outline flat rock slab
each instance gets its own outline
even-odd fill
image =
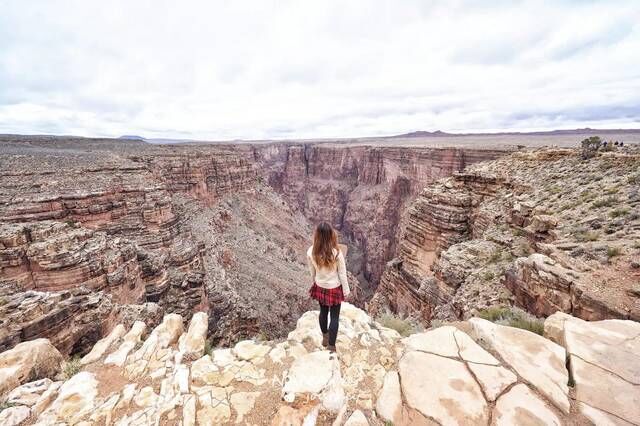
[[[580,358],[571,356],[571,367],[576,386],[576,399],[592,407],[615,415],[634,424],[640,424],[640,386],[635,386],[615,375],[597,366],[585,362]]]
[[[473,334],[479,343],[496,352],[508,366],[545,396],[565,413],[569,413],[570,407],[568,393],[568,372],[565,366],[566,350],[553,342],[537,334],[524,330],[512,327],[498,325],[486,320],[478,318],[472,318],[468,321],[473,325]]]
[[[283,389],[284,395],[292,395],[304,393],[319,394],[329,383],[333,375],[336,368],[339,370],[338,360],[327,351],[308,353],[300,357],[293,363],[285,379]]]
[[[405,354],[400,361],[399,368],[402,391],[409,406],[426,416],[434,419],[442,425],[477,424],[486,424],[488,420],[488,407],[479,386],[463,362],[418,351],[412,351]]]
[[[588,322],[575,318],[565,321],[564,333],[566,348],[571,355],[579,357],[586,362],[597,365],[631,383],[640,386],[640,323],[620,320],[609,320],[594,322]]]
[[[597,424],[629,422],[635,424],[640,424],[640,323],[622,320],[608,320],[589,322],[564,314],[554,314],[545,321],[545,332],[549,331],[558,340],[563,342],[569,355],[572,376],[575,383],[576,397],[579,411]]]
[[[498,396],[509,386],[517,381],[517,377],[514,373],[503,367],[480,364],[469,363],[468,366],[477,379],[489,401],[495,401]]]
[[[518,384],[512,388],[509,392],[499,398],[494,409],[493,421],[496,426],[543,426],[562,425],[561,421],[553,411],[524,384]]]

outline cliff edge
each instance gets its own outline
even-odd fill
[[[336,355],[322,349],[316,310],[304,313],[286,339],[279,341],[242,341],[230,348],[210,349],[206,342],[208,318],[204,312],[194,314],[186,330],[179,314],[169,314],[147,336],[145,323],[137,322],[129,329],[119,324],[70,370],[65,366],[66,379],[54,371],[60,366],[60,354],[44,339],[24,342],[0,355],[0,384],[14,383],[1,389],[0,424],[75,425],[187,425],[240,424],[305,425],[459,424],[498,425],[541,424],[640,424],[640,323],[626,320],[585,321],[560,312],[545,320],[545,336],[475,318],[404,337],[374,321],[364,311],[344,303]]]

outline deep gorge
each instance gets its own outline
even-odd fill
[[[254,160],[270,185],[288,201],[292,207],[297,208],[313,224],[326,219],[341,232],[341,236],[350,245],[349,268],[354,275],[358,277],[367,299],[376,288],[387,261],[393,257],[398,239],[398,225],[407,205],[426,186],[440,178],[462,171],[468,165],[496,158],[507,153],[506,149],[501,150],[453,148],[391,147],[356,146],[332,144],[271,144],[266,146],[260,145],[252,147]]]
[[[165,312],[176,312],[188,319],[198,309],[208,312],[212,339],[221,344],[260,334],[273,337],[283,335],[301,313],[312,307],[306,295],[307,279],[304,254],[314,224],[324,219],[333,223],[349,247],[348,269],[358,281],[360,306],[371,297],[387,263],[396,251],[398,225],[407,205],[423,187],[470,164],[500,156],[505,150],[443,149],[283,143],[262,144],[163,146],[107,140],[54,139],[57,151],[41,149],[50,140],[16,138],[5,141],[4,167],[0,179],[2,233],[0,297],[6,302],[0,308],[3,324],[0,347],[8,348],[25,339],[48,336],[64,353],[82,353],[119,318],[130,324],[141,316],[154,326]]]

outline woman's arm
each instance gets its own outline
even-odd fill
[[[348,297],[350,293],[350,290],[348,282],[346,267],[346,263],[342,252],[339,252],[337,260],[337,267],[339,279],[342,285],[343,289],[344,297]]]

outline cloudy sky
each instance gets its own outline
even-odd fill
[[[0,133],[41,133],[111,136],[134,134],[150,137],[216,139],[339,137],[387,135],[419,130],[471,131],[528,130],[585,127],[640,127],[640,1],[516,1],[308,0],[274,1],[45,0],[0,0]]]

